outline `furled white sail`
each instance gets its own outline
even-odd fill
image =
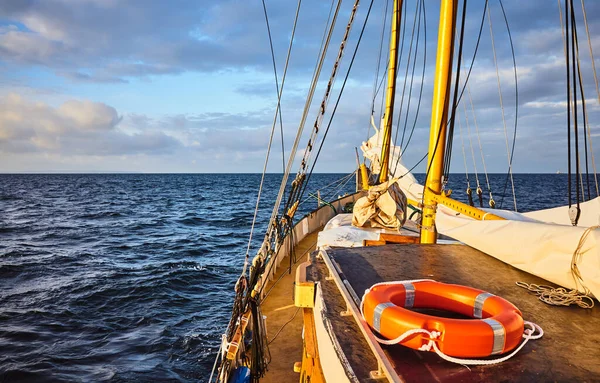
[[[422,199],[423,187],[404,165],[401,159],[401,149],[394,145],[392,140],[390,150],[390,178],[398,178],[398,183],[408,199],[419,201]],[[372,171],[378,175],[380,169],[379,160],[381,154],[383,135],[379,133],[381,130],[376,131],[376,133],[368,139],[368,141],[362,143],[361,148],[364,157],[370,160],[372,165]]]
[[[571,262],[583,236],[588,228],[536,221],[527,216],[512,212],[507,220],[478,221],[439,205],[436,217],[436,226],[439,232],[454,238],[515,267],[565,287],[582,290],[582,286],[576,283],[571,268]],[[600,297],[600,230],[592,230],[583,241],[579,250],[580,256],[577,266],[585,285],[596,297]],[[494,210],[494,214],[508,217],[500,211]]]

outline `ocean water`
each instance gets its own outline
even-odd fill
[[[260,178],[258,174],[32,174],[28,175],[0,175],[0,382],[63,382],[84,381],[135,382],[195,382],[208,380],[220,338],[229,318],[235,281],[240,272],[248,240]],[[567,200],[565,175],[517,174],[515,178],[519,211],[525,211],[564,205]],[[309,191],[321,190],[321,198],[330,200],[354,190],[354,178],[339,174],[316,174],[311,178]],[[266,179],[252,246],[251,256],[260,243],[282,175],[270,174]],[[465,175],[453,175],[449,186],[455,189],[455,197],[465,200]],[[491,175],[492,190],[499,205],[505,180],[505,175]],[[317,207],[317,201],[307,193],[298,217]],[[503,203],[505,208],[512,208],[512,196],[506,196]],[[480,182],[485,186],[485,177],[480,174]],[[475,177],[471,175],[471,185],[475,188]]]

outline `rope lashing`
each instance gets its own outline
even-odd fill
[[[478,194],[479,204],[482,209],[483,207],[483,198],[482,196],[483,192],[481,187],[479,185],[476,190],[477,196]]]
[[[472,194],[472,188],[470,186],[466,189],[466,193],[468,197],[468,201],[470,206],[474,206],[474,204]]]

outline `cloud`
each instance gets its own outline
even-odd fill
[[[0,2],[0,81],[5,84],[21,79],[22,84],[36,90],[44,86],[62,94],[43,97],[33,91],[18,91],[22,97],[8,96],[0,106],[0,151],[15,153],[48,153],[66,158],[93,156],[145,155],[173,162],[202,159],[209,170],[238,171],[260,171],[269,139],[276,98],[268,43],[261,5],[248,1],[216,0],[166,2],[155,0],[30,0]],[[561,152],[560,136],[564,137],[565,69],[557,7],[539,0],[506,7],[516,51],[519,89],[519,125],[517,149],[523,149],[522,162],[544,163],[555,170],[565,158],[548,158],[548,150],[535,148],[534,139],[544,140],[555,153]],[[355,164],[354,147],[367,138],[372,89],[378,56],[384,1],[374,5],[345,93],[319,159],[324,161],[316,170],[347,170]],[[328,2],[312,0],[303,2],[282,103],[286,155],[293,143],[330,6]],[[504,171],[506,166],[504,133],[488,25],[485,25],[470,84],[483,149],[490,160],[488,171]],[[428,47],[425,86],[415,130],[404,160],[409,167],[421,159],[427,150],[437,27],[438,4],[427,2],[427,45],[421,30],[420,48]],[[511,50],[504,20],[497,2],[490,2],[508,130],[511,138],[515,103]],[[295,2],[267,2],[280,83],[295,10]],[[349,13],[347,7],[339,17],[300,147],[305,145],[332,66]],[[463,67],[470,64],[484,4],[474,2],[468,11]],[[411,104],[407,121],[406,143],[418,101],[422,55],[418,55],[412,94],[405,94],[397,142],[401,140],[408,100]],[[360,7],[328,108],[330,113],[356,43],[367,6]],[[136,85],[155,81],[159,86],[154,105],[177,105],[160,114],[143,104]],[[188,88],[219,97],[205,110],[199,101],[197,110],[180,108],[179,104],[191,105],[195,95]],[[590,30],[595,37],[600,33],[600,3],[587,3]],[[593,84],[584,33],[579,34],[585,84]],[[399,74],[400,90],[406,73],[410,37],[407,33]],[[272,150],[280,169],[280,137],[277,125]],[[39,81],[39,67],[58,77]],[[412,28],[412,3],[407,3],[407,31]],[[455,151],[453,166],[462,167],[460,148]],[[208,75],[189,83],[190,72],[200,72]],[[597,119],[599,110],[590,102],[590,120]],[[468,146],[466,123],[461,107],[459,112]],[[586,89],[586,99],[594,100],[593,86]],[[401,94],[397,94],[396,119],[400,113]],[[478,143],[471,115],[472,140]],[[384,52],[379,74],[383,74],[386,63]],[[600,53],[600,44],[593,39],[595,52]],[[85,99],[89,97],[106,101],[100,104]],[[374,106],[379,119],[379,98]],[[467,96],[462,99],[471,114]],[[458,131],[454,148],[459,147]]]
[[[14,153],[55,153],[67,156],[76,154],[83,155],[121,155],[126,154],[171,152],[182,145],[179,141],[159,131],[148,130],[127,134],[119,129],[122,118],[113,107],[100,103],[87,100],[70,100],[56,107],[44,103],[27,100],[16,94],[11,94],[2,99],[0,105],[0,151]]]

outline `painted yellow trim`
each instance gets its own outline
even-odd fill
[[[440,18],[438,34],[438,43],[435,74],[430,131],[429,154],[427,166],[429,170],[425,184],[421,234],[421,243],[429,244],[436,243],[437,235],[435,228],[435,194],[439,195],[441,191],[441,178],[443,170],[443,163],[446,141],[446,123],[448,111],[454,32],[456,16],[457,0],[442,0],[440,8]]]
[[[419,207],[420,203],[419,201],[413,200],[409,198],[407,198],[407,202],[415,207]]]
[[[324,383],[325,381],[319,357],[315,325],[313,314],[313,309],[309,308],[303,308],[304,337],[303,342],[303,350],[302,361],[300,371],[300,383]],[[297,371],[298,367],[295,363],[294,367],[294,371]]]
[[[479,220],[506,220],[504,218],[469,205],[453,199],[442,194],[439,195],[432,193],[432,198],[436,203],[441,204],[453,210],[470,217]]]
[[[315,292],[315,282],[307,281],[306,274],[306,268],[311,264],[309,260],[299,265],[296,271],[296,276],[294,286],[294,303],[296,307],[310,308],[314,308]]]
[[[366,165],[363,163],[361,163],[359,169],[361,177],[362,189],[364,190],[368,190],[369,188],[369,182],[368,171]]]
[[[398,54],[398,47],[399,41],[397,32],[400,27],[402,0],[394,0],[394,10],[392,18],[392,30],[391,30],[388,78],[386,96],[386,104],[384,118],[384,127],[382,133],[383,135],[382,150],[380,158],[381,168],[379,176],[379,184],[388,180],[389,170],[389,157],[391,138],[391,134],[393,119],[393,108],[395,99],[396,77],[396,66]]]

